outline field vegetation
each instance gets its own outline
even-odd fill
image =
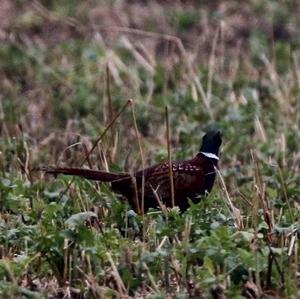
[[[235,1],[157,1],[1,0],[0,6],[0,298],[289,298],[299,298],[299,275],[300,149],[300,3],[296,0],[279,1],[265,0]],[[209,196],[182,214],[175,208],[164,211],[154,209],[143,215],[134,215],[127,204],[109,190],[109,186],[66,176],[50,177],[37,170],[43,165],[80,166],[85,159],[84,167],[114,171],[133,171],[168,159],[165,110],[168,106],[173,160],[188,159],[198,152],[204,131],[217,127],[223,131],[220,170],[213,191]]]

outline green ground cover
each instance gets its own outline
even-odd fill
[[[299,244],[300,178],[299,174],[300,152],[300,42],[298,12],[298,1],[248,1],[242,7],[238,1],[146,1],[9,1],[3,0],[0,11],[0,298],[299,298]],[[60,165],[77,166],[117,112],[132,98],[146,166],[167,160],[165,105],[169,109],[173,160],[187,159],[197,153],[204,131],[217,126],[224,132],[219,176],[212,193],[182,215],[175,207],[164,214],[159,210],[152,210],[143,216],[133,216],[126,205],[108,187],[76,178],[64,193],[72,178],[63,175],[55,179],[35,170],[42,165]],[[128,171],[140,168],[142,161],[134,126],[132,106],[128,106],[89,157],[92,168]]]

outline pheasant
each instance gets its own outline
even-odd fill
[[[172,207],[172,197],[169,166],[168,162],[164,162],[136,172],[132,176],[128,173],[114,173],[81,168],[55,167],[45,167],[44,171],[49,174],[56,175],[60,174],[84,177],[86,179],[104,182],[110,182],[112,190],[122,195],[129,203],[136,212],[141,212],[142,196],[144,196],[144,209],[145,213],[149,208],[154,208],[158,207],[160,202],[168,207]],[[171,163],[174,191],[174,203],[183,213],[189,206],[189,198],[195,203],[200,201],[202,197],[208,194],[211,190],[215,181],[216,173],[215,168],[218,168],[219,152],[222,140],[220,131],[211,131],[203,136],[202,143],[199,152],[194,158],[183,161],[175,161]]]

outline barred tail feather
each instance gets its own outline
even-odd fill
[[[45,167],[41,169],[49,174],[56,176],[60,174],[78,176],[80,176],[90,180],[94,180],[104,182],[108,182],[119,181],[121,180],[130,178],[130,175],[125,173],[113,173],[107,172],[88,169],[83,168],[79,168],[51,167]]]

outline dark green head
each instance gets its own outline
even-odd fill
[[[201,153],[211,154],[216,156],[218,157],[220,147],[222,142],[221,133],[219,130],[212,130],[205,134],[202,139],[202,144],[200,150]]]

